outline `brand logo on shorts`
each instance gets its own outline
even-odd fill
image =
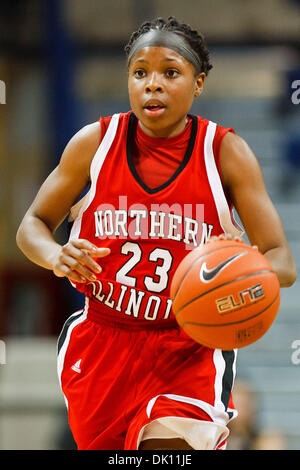
[[[207,283],[207,282],[211,282],[222,270],[228,266],[237,259],[246,254],[247,254],[247,250],[246,251],[233,256],[222,262],[215,267],[211,269],[207,268],[206,262],[203,263],[200,269],[200,277],[201,281]]]
[[[79,360],[72,366],[71,365],[71,369],[78,373],[81,373],[81,369],[80,367],[81,363],[81,359]]]

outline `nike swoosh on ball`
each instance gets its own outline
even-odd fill
[[[203,263],[200,270],[200,278],[202,282],[211,282],[222,270],[228,266],[237,259],[246,254],[247,254],[247,251],[245,251],[233,256],[222,262],[215,267],[211,269],[207,268],[206,262]]]

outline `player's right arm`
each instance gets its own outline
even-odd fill
[[[66,244],[62,246],[55,240],[54,234],[69,212],[71,208],[88,184],[90,179],[90,164],[100,142],[100,127],[98,122],[87,125],[83,128],[70,140],[65,149],[58,165],[46,179],[24,217],[17,232],[17,245],[27,258],[36,264],[52,271],[59,277],[67,277],[74,282],[85,282],[93,279],[93,273],[98,273],[101,268],[93,259],[108,255],[109,250],[105,248],[97,248],[87,240],[71,240]]]

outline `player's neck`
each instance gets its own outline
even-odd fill
[[[151,128],[151,129],[145,125],[139,119],[139,125],[143,132],[147,135],[151,137],[160,138],[168,138],[173,137],[179,134],[184,130],[188,123],[189,122],[187,117],[185,116],[181,121],[169,127],[163,128]]]

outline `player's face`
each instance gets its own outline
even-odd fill
[[[151,46],[144,48],[137,52],[130,62],[128,82],[129,96],[131,108],[139,120],[143,130],[150,135],[158,137],[170,137],[177,134],[183,130],[186,124],[186,116],[192,105],[195,96],[199,96],[202,91],[205,76],[204,72],[195,77],[195,69],[193,65],[178,53],[168,48]]]

